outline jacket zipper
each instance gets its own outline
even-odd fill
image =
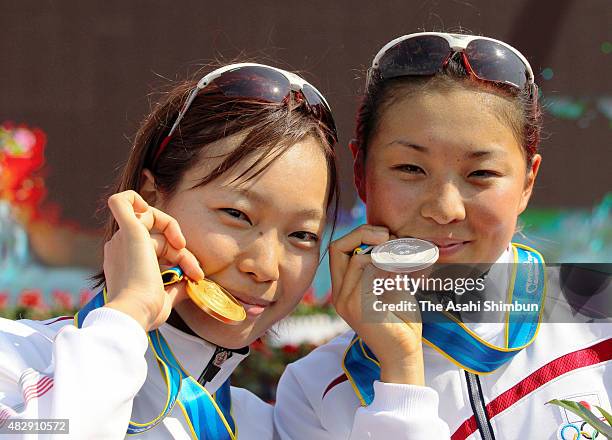
[[[207,365],[198,378],[198,382],[203,386],[208,382],[211,382],[220,370],[224,362],[232,356],[233,354],[231,350],[221,347],[217,346],[214,352]]]
[[[466,380],[470,402],[482,440],[495,440],[495,436],[489,419],[486,412],[486,408],[479,377],[475,374],[465,371]]]

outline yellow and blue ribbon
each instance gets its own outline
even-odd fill
[[[543,257],[539,252],[527,246],[513,243],[512,247],[514,259],[513,271],[509,288],[508,298],[510,303],[529,304],[539,304],[538,310],[528,311],[513,310],[506,313],[506,341],[504,347],[495,346],[481,338],[449,313],[421,311],[423,327],[422,332],[423,341],[461,368],[477,374],[488,374],[498,369],[535,340],[542,317],[546,290],[546,277]],[[374,354],[356,334],[346,350],[343,361],[343,369],[363,406],[370,405],[374,397],[374,381],[380,379],[380,366]]]
[[[167,398],[163,409],[160,414],[148,422],[142,423],[130,421],[127,430],[127,435],[136,435],[154,428],[158,424],[171,412],[176,403],[182,411],[187,421],[192,437],[198,440],[236,440],[237,436],[235,422],[231,413],[230,379],[225,381],[213,396],[185,370],[176,358],[167,342],[161,333],[157,329],[147,332],[149,344],[158,362],[162,376],[167,386]],[[81,328],[85,317],[92,311],[103,306],[107,301],[105,288],[75,314],[75,326]],[[180,281],[183,277],[183,273],[180,268],[175,267],[162,272],[162,276],[165,286]]]

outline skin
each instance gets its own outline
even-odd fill
[[[207,146],[206,157],[185,174],[175,194],[167,199],[156,190],[152,173],[145,171],[146,180],[140,192],[144,199],[132,191],[112,196],[108,203],[121,228],[105,248],[105,272],[112,300],[106,305],[126,312],[139,321],[145,330],[157,327],[167,319],[172,307],[195,333],[212,343],[229,348],[244,347],[263,335],[271,326],[291,312],[311,283],[319,262],[320,241],[325,225],[327,196],[329,183],[326,161],[319,143],[311,137],[293,145],[256,178],[246,182],[231,182],[250,167],[253,159],[246,160],[211,183],[194,188],[240,141],[240,137],[230,137]],[[200,279],[198,262],[204,270],[207,278],[215,281],[247,305],[247,319],[238,325],[227,325],[209,316],[195,305],[186,295],[184,282],[163,289],[158,261],[163,267],[179,264],[192,279]],[[136,240],[131,235],[132,229],[140,232]],[[299,181],[301,191],[294,191]]]
[[[435,242],[440,248],[440,263],[493,263],[507,247],[515,230],[517,218],[527,206],[542,158],[536,154],[528,166],[521,146],[508,123],[498,116],[500,106],[506,105],[504,98],[489,92],[460,88],[446,91],[433,91],[397,100],[382,112],[379,125],[370,142],[366,156],[353,145],[355,181],[360,197],[366,202],[368,223],[335,242],[330,253],[337,310],[367,343],[381,362],[381,380],[388,382],[424,385],[424,376],[420,324],[409,318],[406,325],[400,323],[370,324],[361,321],[360,304],[368,296],[361,286],[371,286],[374,277],[384,276],[372,269],[369,255],[350,257],[351,250],[361,243],[378,244],[395,237],[415,237]]]

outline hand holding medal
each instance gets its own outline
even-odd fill
[[[375,294],[365,288],[372,285],[376,277],[389,276],[389,271],[398,272],[411,272],[423,269],[437,261],[437,247],[423,240],[411,239],[395,239],[385,227],[363,225],[347,235],[335,241],[330,248],[330,264],[332,279],[332,290],[334,305],[338,313],[355,331],[373,352],[380,362],[381,380],[385,382],[424,385],[424,373],[421,336],[422,326],[419,318],[411,321],[396,319],[391,322],[373,323],[363,319],[362,313],[365,302]],[[373,255],[367,255],[370,250]]]
[[[126,191],[109,197],[108,204],[119,228],[104,247],[104,269],[108,302],[105,306],[119,310],[131,316],[139,322],[146,331],[157,328],[166,321],[180,293],[175,289],[171,292],[166,292],[160,273],[158,260],[163,260],[173,265],[180,265],[186,276],[193,280],[201,280],[204,275],[195,256],[186,249],[186,241],[176,220],[167,214],[147,204],[137,192]]]
[[[107,288],[108,301],[107,306],[118,309],[135,318],[147,331],[158,327],[166,321],[174,304],[180,300],[177,290],[167,292],[163,287],[186,279],[185,292],[198,306],[210,315],[224,323],[237,324],[246,318],[245,309],[228,292],[212,281],[204,278],[204,273],[194,255],[186,249],[186,241],[176,220],[167,214],[147,204],[138,193],[131,190],[111,196],[109,206],[120,228],[105,246],[104,266]],[[159,260],[176,266],[170,270],[164,271],[165,277],[170,272],[170,277],[166,280],[159,274]]]

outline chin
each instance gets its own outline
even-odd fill
[[[193,329],[198,335],[209,342],[222,347],[232,349],[239,349],[249,345],[262,335],[255,331],[254,326],[252,321],[247,320],[243,323],[236,325],[225,324],[212,318],[206,322],[201,322],[197,329]]]
[[[252,330],[249,325],[246,329],[243,325],[230,325],[219,322],[213,327],[207,326],[201,329],[202,331],[197,333],[204,339],[212,343],[226,348],[235,349],[241,348],[251,343],[252,337],[250,337]]]

